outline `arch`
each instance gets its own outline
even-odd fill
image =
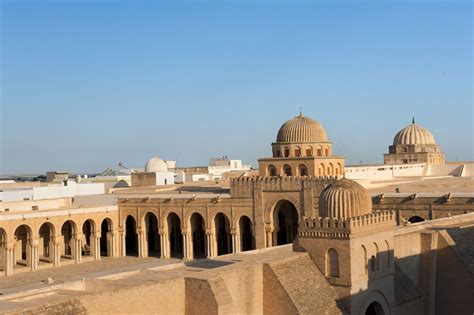
[[[282,168],[282,174],[283,174],[287,176],[292,176],[292,169],[290,165],[286,164],[284,164]]]
[[[52,254],[53,256],[53,238],[55,234],[55,228],[53,224],[49,222],[45,222],[40,226],[38,234],[39,234],[39,245],[38,252],[39,260],[45,262],[52,263],[53,259]]]
[[[103,256],[113,256],[112,253],[112,238],[113,224],[111,219],[109,218],[104,218],[101,223],[101,227],[100,248],[100,255]]]
[[[321,146],[318,146],[317,149],[317,156],[322,156],[323,155],[323,151],[321,150],[323,150]]]
[[[230,232],[231,227],[230,226],[230,222],[228,218],[224,213],[220,212],[215,216],[214,220],[216,236],[217,246],[217,255],[223,255],[227,254],[232,253],[232,238]]]
[[[380,255],[379,248],[376,242],[374,242],[375,252],[375,270],[380,270]]]
[[[138,247],[137,226],[136,221],[134,217],[130,215],[129,214],[126,218],[125,225],[125,255],[128,256],[138,256]]]
[[[30,252],[29,248],[30,241],[32,238],[32,231],[31,227],[25,224],[23,224],[18,226],[15,230],[14,235],[14,239],[15,243],[14,246],[14,250],[15,264],[22,266],[30,266],[31,264],[29,252]]]
[[[190,223],[192,239],[192,243],[193,257],[196,258],[202,258],[206,257],[206,244],[205,225],[205,221],[203,216],[200,213],[196,212],[191,215],[190,219]]]
[[[368,305],[368,307],[365,312],[366,315],[385,315],[385,313],[382,306],[379,302],[375,301]]]
[[[308,169],[305,164],[300,164],[298,167],[298,172],[299,176],[308,176]]]
[[[386,266],[389,270],[391,263],[391,252],[389,244],[386,240],[385,242],[386,248],[385,256],[386,254]]]
[[[333,175],[335,174],[334,167],[333,163],[331,162],[329,162],[328,173],[328,175]]]
[[[381,315],[390,314],[390,309],[389,304],[383,293],[377,290],[370,293],[369,295],[361,305],[360,314],[373,315]]]
[[[95,224],[93,220],[89,219],[84,222],[82,227],[83,239],[81,251],[81,255],[84,256],[91,256],[91,237],[93,232],[95,232]]]
[[[338,162],[337,165],[337,170],[335,175],[343,175],[343,171],[342,164]]]
[[[61,228],[61,235],[63,239],[62,249],[61,253],[61,257],[64,258],[70,259],[74,258],[74,245],[76,230],[76,225],[73,221],[69,220],[68,220],[63,223],[63,224]]]
[[[275,208],[273,217],[274,221],[274,228],[276,232],[276,245],[281,245],[288,244],[293,242],[297,234],[298,226],[298,213],[296,208],[293,203],[287,200],[282,200],[278,202]]]
[[[415,216],[411,216],[408,220],[409,223],[411,224],[423,222],[426,220],[422,218],[422,217],[414,215]]]
[[[290,153],[290,149],[288,147],[284,147],[284,157],[289,157]]]
[[[174,212],[170,212],[167,218],[168,233],[169,237],[170,252],[170,256],[176,258],[184,258],[183,243],[183,238],[181,226],[181,220],[179,216]]]
[[[313,156],[313,150],[312,146],[308,146],[306,149],[306,156],[310,157]]]
[[[252,223],[251,219],[247,216],[244,215],[240,217],[239,222],[239,228],[241,244],[241,251],[246,251],[255,249],[254,248],[254,239],[253,234]]]
[[[275,166],[271,164],[269,166],[268,164],[267,171],[267,176],[277,176],[277,170]]]
[[[302,154],[301,149],[298,145],[294,150],[294,156],[297,157],[301,157]]]
[[[161,245],[158,226],[159,226],[158,219],[156,215],[152,212],[148,212],[144,218],[144,224],[146,236],[147,244],[147,248],[148,256],[159,257],[161,256]]]
[[[334,277],[338,278],[339,276],[339,257],[338,253],[335,249],[331,248],[327,251],[326,256],[326,276],[329,277]]]
[[[326,175],[326,168],[324,163],[320,163],[319,171],[319,175],[322,176]]]
[[[325,156],[330,156],[329,152],[329,148],[330,147],[326,146],[324,152],[325,150],[324,154],[325,152]]]

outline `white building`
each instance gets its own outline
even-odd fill
[[[136,172],[132,173],[132,186],[136,187],[141,186],[149,186],[170,185],[175,184],[175,179],[176,173],[169,171],[168,167],[176,165],[175,161],[169,161],[168,163],[164,161],[158,157],[153,157],[146,163],[144,172]]]

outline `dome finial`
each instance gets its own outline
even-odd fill
[[[303,113],[302,112],[302,107],[300,107],[300,112],[298,117],[300,118],[304,117]]]
[[[412,124],[415,124],[415,117],[413,116],[412,120]]]

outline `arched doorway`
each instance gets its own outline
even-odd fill
[[[218,213],[214,219],[216,235],[217,245],[217,255],[223,255],[228,254],[232,252],[232,241],[230,231],[230,222],[226,215],[222,213]]]
[[[170,252],[170,256],[176,258],[184,258],[183,247],[183,237],[181,227],[181,221],[178,215],[174,213],[170,213],[167,220],[169,236]]]
[[[29,251],[28,246],[29,246],[32,233],[31,229],[26,225],[20,225],[15,231],[14,236],[15,244],[14,248],[15,264],[22,266],[30,266],[31,264],[29,254],[28,256]]]
[[[206,257],[206,246],[205,225],[204,218],[198,213],[193,213],[190,219],[191,233],[192,233],[193,255],[194,258],[202,258]]]
[[[74,225],[72,221],[67,221],[62,225],[61,230],[61,234],[63,238],[64,242],[61,254],[61,257],[69,259],[72,259],[74,254]]]
[[[86,220],[83,225],[82,228],[83,235],[83,239],[81,251],[81,255],[84,256],[91,256],[91,238],[93,230],[93,222],[90,220]]]
[[[111,234],[112,228],[112,222],[107,218],[102,221],[101,226],[100,248],[100,255],[103,256],[112,256],[111,251],[111,244],[110,244],[112,236]]]
[[[253,236],[252,227],[252,223],[249,217],[245,216],[242,216],[239,221],[239,225],[241,242],[241,251],[246,251],[255,249],[254,248]]]
[[[270,164],[267,169],[267,176],[277,176],[277,171],[275,167],[275,166]]]
[[[365,313],[367,315],[384,315],[385,313],[382,307],[379,302],[373,301],[368,307]]]
[[[296,207],[290,202],[286,200],[282,200],[276,205],[274,212],[274,221],[276,232],[276,245],[281,245],[288,244],[293,242],[297,234],[298,230],[298,213]]]
[[[408,222],[412,224],[414,223],[418,223],[426,221],[421,217],[419,216],[413,216],[409,218],[408,221]]]
[[[161,251],[160,240],[158,228],[158,220],[155,214],[150,212],[146,214],[145,219],[146,235],[147,241],[148,257],[160,257]]]
[[[39,244],[38,253],[40,261],[45,262],[52,263],[53,261],[52,239],[54,232],[54,226],[50,223],[46,223],[42,224],[39,230]]]
[[[126,220],[126,231],[125,240],[126,252],[126,256],[138,256],[138,242],[136,228],[136,223],[135,219],[131,216],[129,215]]]

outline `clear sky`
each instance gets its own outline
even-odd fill
[[[396,132],[411,122],[413,115],[419,124],[431,130],[449,160],[473,160],[472,1],[363,1],[168,1],[24,1],[0,0],[1,4],[1,163],[0,174],[43,172],[57,169],[75,172],[97,172],[121,162],[130,167],[143,167],[148,158],[157,155],[165,159],[176,159],[180,166],[207,165],[208,158],[226,155],[257,166],[257,158],[271,155],[271,146],[282,123],[298,114],[301,106],[304,114],[322,122],[334,146],[335,154],[347,156],[347,164],[380,163]]]

